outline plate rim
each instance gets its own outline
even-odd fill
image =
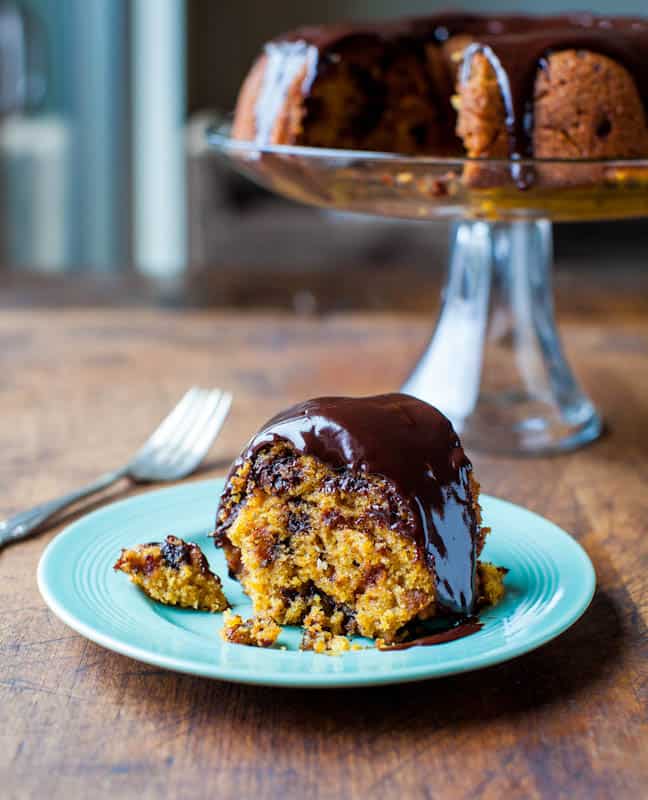
[[[484,493],[480,497],[502,506],[504,510],[524,511],[543,524],[551,526],[567,540],[580,561],[587,584],[582,590],[576,610],[563,614],[532,639],[520,642],[499,653],[486,653],[464,657],[436,672],[433,664],[410,665],[393,671],[372,675],[349,673],[312,673],[300,672],[298,679],[294,671],[269,675],[262,671],[255,673],[232,666],[204,667],[193,660],[152,652],[94,628],[78,617],[59,600],[49,584],[46,574],[48,563],[58,549],[90,520],[100,519],[122,508],[157,495],[188,491],[198,486],[215,488],[222,484],[223,477],[186,482],[142,493],[110,503],[81,517],[64,528],[47,544],[40,557],[36,575],[39,592],[47,606],[64,624],[91,641],[107,649],[146,664],[189,675],[250,685],[290,688],[354,688],[432,680],[482,669],[516,659],[541,647],[559,636],[579,620],[589,607],[596,589],[596,573],[590,557],[580,542],[555,523],[539,514],[515,503]]]

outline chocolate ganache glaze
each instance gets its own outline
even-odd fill
[[[553,52],[569,49],[592,52],[607,55],[625,67],[633,77],[645,109],[648,109],[648,24],[644,21],[627,18],[602,18],[589,15],[552,18],[531,18],[523,28],[512,27],[507,34],[486,32],[478,36],[479,40],[466,49],[460,80],[468,80],[473,56],[480,51],[488,59],[495,73],[506,110],[506,122],[509,139],[509,156],[513,159],[532,157],[534,83],[538,69],[547,69],[546,58]]]
[[[546,68],[546,57],[556,51],[568,49],[587,50],[606,55],[622,64],[632,75],[646,110],[648,109],[648,23],[646,19],[627,17],[603,17],[585,13],[556,16],[532,16],[518,15],[486,16],[456,12],[450,12],[426,17],[374,23],[356,23],[303,27],[282,35],[267,44],[265,49],[268,65],[256,110],[258,144],[266,141],[289,85],[304,66],[303,95],[307,96],[314,82],[336,59],[336,50],[352,41],[375,40],[388,46],[406,43],[417,46],[435,42],[439,44],[456,35],[465,35],[474,40],[465,53],[460,79],[465,81],[470,73],[472,59],[477,52],[483,53],[493,67],[505,105],[510,157],[516,159],[532,156],[533,104],[534,83],[538,69]]]
[[[382,645],[377,648],[384,652],[408,649],[412,647],[437,645],[467,637],[480,631],[483,627],[483,623],[476,617],[460,618],[455,624],[451,624],[444,629],[428,635],[419,637],[400,643],[389,645]]]
[[[472,467],[449,420],[437,409],[420,400],[406,395],[394,393],[364,398],[328,397],[313,399],[292,407],[274,417],[254,436],[245,450],[233,466],[231,475],[245,461],[252,459],[261,449],[278,441],[286,441],[299,453],[313,456],[335,469],[382,476],[393,485],[411,512],[413,525],[402,532],[413,537],[436,576],[438,601],[449,612],[465,615],[472,612],[475,600],[475,567],[477,526],[469,477]]]

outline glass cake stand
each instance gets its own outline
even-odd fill
[[[274,191],[300,202],[342,211],[419,220],[454,219],[450,256],[440,314],[427,348],[401,389],[439,407],[450,419],[468,447],[522,454],[539,454],[573,449],[599,437],[602,428],[601,417],[578,383],[564,355],[555,321],[551,282],[553,221],[588,221],[648,216],[648,160],[538,160],[518,161],[399,156],[393,154],[281,146],[262,146],[230,139],[227,124],[208,131],[209,144],[241,172]]]

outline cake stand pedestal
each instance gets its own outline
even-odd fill
[[[425,400],[440,408],[470,446],[496,452],[541,453],[570,449],[595,439],[601,433],[601,420],[592,403],[580,387],[565,358],[555,322],[551,284],[552,248],[552,226],[548,220],[523,220],[512,222],[475,221],[456,222],[440,314],[428,347],[401,390]]]
[[[210,145],[241,172],[274,191],[297,201],[338,210],[418,220],[450,219],[455,222],[441,312],[428,346],[401,389],[433,404],[450,418],[467,447],[518,454],[543,454],[573,449],[596,439],[602,431],[601,418],[567,363],[556,327],[551,286],[553,221],[603,220],[648,216],[648,160],[480,160],[401,156],[393,154],[281,146],[264,146],[230,139],[228,124],[208,131]],[[520,188],[519,175],[525,175],[524,188]]]

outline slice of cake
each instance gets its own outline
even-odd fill
[[[134,584],[138,586],[151,598],[164,604],[215,612],[228,608],[229,604],[223,592],[220,580],[209,568],[207,560],[198,545],[173,536],[167,536],[163,542],[159,543],[154,542],[123,549],[113,569],[126,573]]]
[[[401,635],[409,623],[439,614],[469,615],[474,610],[481,590],[477,583],[477,560],[488,529],[482,526],[478,483],[450,421],[434,407],[407,395],[390,394],[360,399],[337,397],[319,398],[294,406],[270,420],[253,438],[231,469],[218,507],[215,542],[224,549],[231,575],[239,580],[252,601],[256,615],[268,615],[279,624],[300,624],[312,612],[316,613],[318,626],[336,635],[355,632],[389,642]]]

